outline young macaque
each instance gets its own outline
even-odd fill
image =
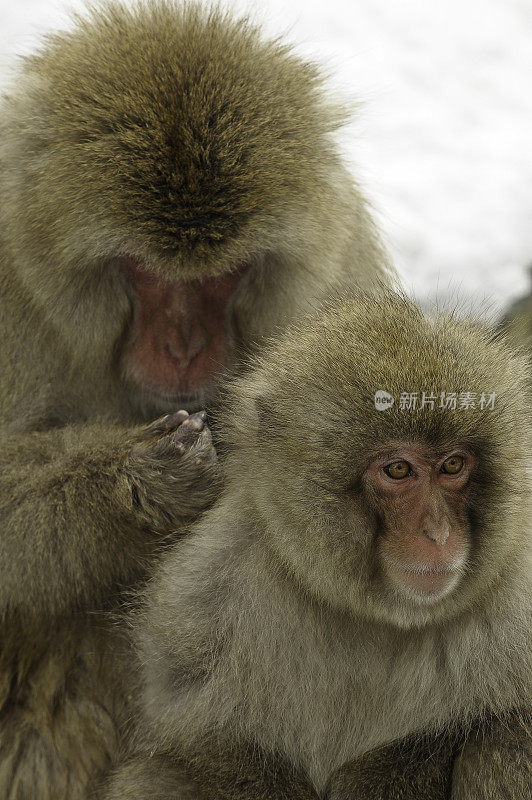
[[[239,800],[437,798],[488,800],[525,797],[531,779],[530,741],[527,728],[531,699],[531,426],[525,359],[480,324],[448,316],[426,317],[404,297],[386,293],[381,296],[341,296],[286,332],[256,364],[255,372],[232,383],[227,398],[228,440],[234,446],[227,462],[227,485],[218,503],[165,558],[150,586],[136,633],[143,670],[144,739],[135,757],[111,776],[106,799]]]

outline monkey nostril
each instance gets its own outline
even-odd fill
[[[192,330],[188,332],[188,336],[186,337],[187,347],[187,357],[191,360],[208,346],[209,340],[208,333],[202,325],[196,325]]]
[[[450,529],[448,525],[441,525],[443,526],[432,528],[427,528],[423,529],[423,533],[425,537],[434,542],[442,546],[446,543],[450,533]]]
[[[174,361],[176,361],[181,369],[185,369],[189,366],[193,359],[207,347],[208,343],[208,337],[207,333],[203,327],[198,325],[184,333],[180,329],[173,340],[166,343],[165,347],[166,351]]]

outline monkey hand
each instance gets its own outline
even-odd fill
[[[443,736],[412,738],[395,742],[372,751],[340,768],[331,778],[326,795],[327,800],[430,800],[445,800],[449,797],[454,749],[454,738]]]
[[[181,410],[162,417],[141,429],[131,444],[126,466],[126,472],[130,486],[133,511],[141,523],[156,531],[168,532],[184,521],[192,520],[215,501],[221,488],[221,474],[210,431],[206,424],[206,413],[202,411],[189,415],[186,411]]]

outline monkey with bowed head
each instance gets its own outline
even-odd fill
[[[150,583],[136,632],[143,672],[143,738],[136,755],[110,778],[105,800],[198,800],[288,800],[429,799],[488,800],[525,797],[530,786],[531,572],[530,408],[526,361],[501,338],[479,324],[445,316],[429,318],[403,297],[385,293],[384,297],[346,296],[290,328],[257,363],[255,372],[234,382],[228,391],[228,439],[232,444],[224,493],[187,538],[173,546]],[[375,403],[384,392],[396,402]]]
[[[107,5],[78,17],[70,30],[48,37],[38,52],[26,59],[0,104],[0,796],[8,800],[77,800],[86,796],[88,782],[112,763],[131,712],[131,655],[116,616],[170,540],[215,500],[220,488],[219,466],[202,408],[213,405],[221,373],[240,370],[243,354],[260,350],[263,340],[322,295],[327,285],[347,281],[369,288],[388,275],[387,261],[364,201],[336,151],[332,137],[344,113],[326,97],[318,71],[277,41],[266,41],[250,23],[197,5],[156,0],[131,6]]]

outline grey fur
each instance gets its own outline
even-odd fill
[[[175,755],[177,771],[197,759],[209,765],[213,742],[244,743],[273,759],[280,756],[307,778],[309,795],[358,798],[356,786],[344,794],[332,777],[341,766],[406,737],[451,735],[459,728],[467,741],[455,773],[453,796],[495,800],[494,783],[501,797],[515,797],[530,775],[521,726],[531,703],[531,556],[530,425],[526,360],[482,326],[448,317],[429,319],[402,297],[339,298],[308,322],[292,328],[257,365],[257,372],[231,387],[230,438],[236,445],[227,467],[228,483],[219,502],[166,557],[148,590],[147,606],[137,632],[144,677],[145,752]],[[377,558],[378,523],[358,482],[372,453],[393,441],[466,442],[478,453],[478,465],[471,479],[469,514],[471,548],[465,572],[451,593],[431,604],[406,600],[383,579]],[[420,391],[426,387],[433,391],[496,391],[497,403],[493,411],[424,409],[376,411],[372,403],[375,390]],[[489,758],[502,741],[491,733],[485,735],[486,753],[480,757],[475,726],[490,718],[503,722],[508,711],[515,714],[518,744],[506,747],[518,755],[506,770],[490,769]],[[112,788],[128,786],[132,799],[150,796],[127,781],[128,765],[111,781],[108,799],[122,796]],[[234,798],[265,797],[262,782],[243,793],[234,777]],[[379,797],[414,798],[385,786]],[[290,796],[281,780],[271,797]],[[441,752],[450,771],[449,751]],[[440,798],[445,775],[436,786]]]

